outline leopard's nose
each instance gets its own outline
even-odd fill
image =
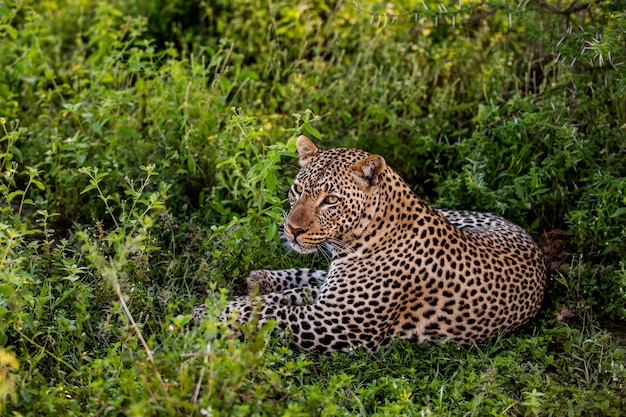
[[[294,237],[295,238],[301,234],[307,231],[308,229],[303,228],[295,227],[288,223],[287,224],[286,222],[285,227]]]

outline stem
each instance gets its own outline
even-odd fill
[[[193,396],[192,397],[191,402],[192,404],[196,404],[199,396],[205,372],[205,367],[203,367],[202,366],[200,375],[197,381]]]
[[[162,390],[167,394],[167,388],[165,385],[159,372],[151,350],[142,335],[140,330],[133,317],[124,299],[122,291],[117,279],[114,285],[115,291],[121,304],[124,311],[141,343],[145,350],[149,360],[159,381]]]
[[[21,217],[24,201],[25,201],[28,190],[32,182],[32,177],[31,177],[24,190],[24,194],[22,194],[22,196],[19,208],[18,213]]]
[[[115,226],[119,228],[119,224],[118,224],[117,220],[113,214],[112,210],[108,204],[107,199],[100,188],[98,183],[94,176],[93,178],[95,182],[96,188],[99,194],[99,196],[104,203],[107,210],[112,219],[113,219]]]
[[[63,359],[57,356],[53,353],[49,351],[43,346],[38,343],[33,339],[29,337],[22,332],[17,328],[14,329],[19,333],[21,337],[25,339],[33,345],[38,348],[57,361],[68,367],[74,373],[79,372],[73,366]]]
[[[135,194],[135,195],[132,199],[132,204],[130,209],[128,212],[128,216],[129,218],[134,211],[140,197],[143,193],[145,188],[148,184],[152,175],[148,170],[146,178],[142,183],[139,189]],[[136,222],[130,234],[131,236],[135,232],[137,223]],[[150,206],[144,213],[141,217],[143,217],[151,208]],[[133,189],[134,192],[134,186]]]
[[[0,261],[0,267],[4,266],[7,261],[9,253],[13,246],[13,244],[16,240],[10,233],[7,233],[8,238],[8,242],[6,244],[4,252],[1,260]]]

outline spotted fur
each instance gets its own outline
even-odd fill
[[[546,270],[543,256],[533,239],[521,228],[498,216],[477,212],[437,210],[425,204],[385,162],[383,158],[360,150],[340,148],[322,151],[302,135],[296,142],[302,168],[289,193],[291,208],[284,225],[284,235],[289,245],[298,252],[311,253],[321,249],[331,250],[332,260],[328,272],[303,269],[280,271],[253,271],[248,278],[249,295],[230,301],[221,318],[231,317],[245,323],[258,314],[261,323],[271,318],[292,332],[294,341],[305,350],[323,352],[347,349],[359,345],[372,352],[396,337],[421,341],[441,339],[465,344],[485,340],[516,329],[531,319],[539,311],[546,280]]]

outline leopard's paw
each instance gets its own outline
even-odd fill
[[[271,292],[271,290],[267,281],[268,276],[267,271],[263,270],[255,270],[250,272],[250,273],[246,279],[248,295],[252,296],[256,296],[265,294]]]

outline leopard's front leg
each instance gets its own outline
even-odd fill
[[[251,305],[253,306],[265,303],[269,303],[281,305],[307,305],[315,303],[320,294],[320,288],[316,286],[307,285],[302,287],[266,294],[262,296],[241,296],[237,297],[227,305],[226,310],[221,314],[220,319],[224,320],[228,314],[230,307],[235,306],[240,310],[242,306]]]
[[[284,303],[280,300],[291,300],[291,296],[303,296],[298,290],[292,289],[280,293],[276,293],[255,297],[241,297],[229,303],[220,317],[221,320],[234,319],[243,324],[248,323],[254,316],[258,317],[260,326],[269,320],[276,320],[281,328],[289,329],[293,336],[293,341],[303,349],[307,351],[314,351],[322,353],[333,351],[344,351],[355,346],[362,346],[367,350],[373,352],[390,339],[392,328],[389,320],[380,320],[375,317],[371,319],[361,316],[353,310],[338,306],[328,299],[318,297],[312,304],[300,305],[296,303]],[[394,315],[381,314],[385,317],[393,317]]]
[[[249,295],[260,295],[279,292],[284,290],[309,286],[318,286],[323,282],[327,275],[327,271],[304,268],[299,269],[277,270],[256,270],[251,272],[246,280],[248,292]]]
[[[277,270],[256,270],[251,272],[247,278],[248,294],[253,297],[260,295],[273,295],[266,299],[273,303],[299,305],[311,303],[317,298],[319,291],[319,285],[326,279],[327,271],[303,268],[299,269]],[[194,320],[199,321],[204,320],[207,315],[207,309],[205,305],[201,305],[194,308],[192,312]],[[235,302],[239,300],[248,300],[249,296],[242,296],[237,298]]]

